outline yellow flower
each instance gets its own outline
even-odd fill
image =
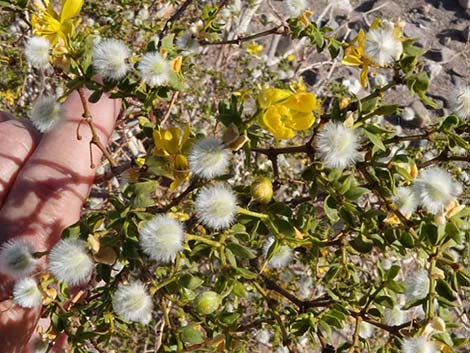
[[[14,104],[16,97],[15,92],[11,90],[7,90],[4,92],[0,92],[0,102],[4,102],[7,105],[11,106]]]
[[[34,4],[36,9],[36,13],[32,15],[32,21],[33,34],[47,38],[56,52],[62,53],[66,52],[69,47],[68,41],[71,36],[73,36],[78,20],[74,20],[73,18],[78,15],[83,5],[84,0],[62,0],[61,9],[59,15],[54,9],[50,0],[43,0],[44,6],[37,0]]]
[[[173,181],[169,188],[173,190],[189,178],[189,165],[186,157],[183,152],[189,139],[189,125],[186,124],[183,131],[176,127],[170,127],[167,129],[155,129],[153,133],[153,137],[155,144],[154,155],[167,158],[171,172],[172,172]]]
[[[344,58],[343,56],[342,62],[344,65],[355,66],[363,66],[360,74],[360,82],[363,87],[368,87],[368,70],[370,65],[370,61],[364,54],[365,34],[363,30],[361,29],[358,34],[357,39],[357,47],[352,45],[346,48]]]
[[[259,58],[260,55],[264,47],[262,46],[264,45],[259,44],[255,41],[252,42],[247,44],[247,48],[246,49],[247,53],[256,57]]]
[[[258,96],[258,105],[262,110],[259,121],[261,126],[270,132],[274,137],[282,139],[288,139],[294,137],[297,131],[305,130],[311,127],[315,120],[315,116],[311,113],[318,112],[320,108],[316,96],[309,92],[301,91],[294,93],[287,90],[272,88],[264,88]]]

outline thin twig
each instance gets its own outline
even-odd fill
[[[84,111],[83,116],[82,114],[83,119],[82,121],[86,122],[90,129],[92,136],[90,142],[90,168],[96,168],[93,162],[92,145],[96,145],[102,152],[103,154],[108,160],[111,166],[114,167],[116,166],[116,163],[111,155],[107,149],[102,143],[97,133],[94,125],[92,119],[93,119],[89,108],[88,101],[86,97],[82,86],[78,90],[78,91],[82,104]],[[81,123],[80,121],[77,130],[77,139],[81,140],[81,136],[79,130]]]
[[[224,40],[211,42],[204,40],[199,41],[199,45],[225,45],[227,44],[240,45],[244,42],[249,41],[266,36],[273,34],[277,34],[284,35],[288,33],[288,28],[283,25],[279,25],[268,30],[264,31],[251,35],[243,37],[238,37],[234,39],[228,40]]]
[[[164,126],[164,125],[168,119],[171,113],[171,111],[178,98],[179,94],[179,91],[175,91],[173,95],[167,110],[160,124],[160,126]]]
[[[162,40],[165,36],[167,31],[168,31],[170,24],[177,20],[178,18],[182,16],[182,15],[190,4],[191,4],[193,0],[186,0],[176,12],[166,21],[164,26],[159,35],[159,45],[161,45],[162,41]]]

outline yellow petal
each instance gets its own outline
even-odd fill
[[[183,58],[182,56],[179,56],[170,61],[170,64],[174,72],[179,73],[181,70]]]
[[[263,127],[271,133],[274,137],[282,139],[286,139],[291,138],[295,135],[295,131],[289,128],[285,125],[285,121],[292,119],[289,110],[285,107],[281,105],[274,105],[268,108],[261,118],[261,123]]]
[[[181,140],[181,147],[183,147],[185,145],[189,138],[190,134],[190,128],[189,124],[186,123],[184,126],[183,132],[183,136]]]
[[[69,19],[75,17],[80,11],[83,5],[84,1],[85,0],[62,0],[62,6],[60,14],[60,22],[64,22]]]
[[[315,118],[311,112],[305,113],[299,112],[301,113],[294,113],[291,118],[286,124],[288,127],[298,131],[306,130],[312,126],[315,120]]]
[[[318,102],[316,98],[312,93],[306,92],[300,92],[290,97],[284,104],[288,108],[296,111],[306,113],[310,113],[313,111],[318,109]]]
[[[368,85],[368,65],[364,65],[361,71],[360,76],[360,82],[363,87],[367,87]]]
[[[370,29],[374,29],[373,30],[380,28],[382,24],[382,20],[378,17],[376,17],[373,21],[370,27]]]
[[[261,109],[265,109],[272,105],[281,101],[287,98],[292,94],[290,91],[282,89],[272,88],[265,88],[259,93],[258,98],[258,103]]]
[[[358,52],[361,57],[364,56],[364,52],[365,36],[366,38],[365,32],[361,29],[358,34],[357,40],[358,44],[357,49]]]
[[[350,47],[353,50],[346,50],[346,54],[343,58],[342,60],[342,64],[352,66],[358,66],[362,65],[362,58],[355,49]],[[348,53],[349,51],[349,55]]]
[[[164,150],[170,154],[176,154],[180,151],[180,146],[179,141],[180,143],[181,130],[175,127],[170,127],[170,128],[164,131],[163,137],[164,143]]]

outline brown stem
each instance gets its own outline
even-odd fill
[[[127,161],[119,165],[112,167],[111,168],[111,169],[104,173],[96,176],[94,180],[94,184],[99,184],[107,181],[113,178],[113,177],[121,175],[124,172],[129,169],[134,165],[134,161]]]
[[[186,10],[193,0],[186,0],[178,9],[166,22],[159,35],[159,45],[161,45],[162,41],[162,40],[166,34],[169,28],[170,24],[177,20]]]
[[[184,191],[175,198],[168,204],[162,209],[166,211],[167,211],[173,207],[174,206],[178,204],[190,193],[197,187],[197,181],[195,180],[193,180]]]
[[[283,25],[279,25],[268,30],[264,31],[251,35],[243,37],[238,37],[234,39],[228,40],[224,40],[211,42],[204,40],[199,41],[199,45],[221,45],[232,44],[240,46],[244,42],[253,40],[262,37],[273,34],[277,34],[284,35],[288,33],[288,28]]]
[[[86,122],[90,129],[92,136],[90,142],[90,167],[94,168],[95,166],[93,162],[92,145],[96,145],[102,152],[103,154],[108,160],[111,166],[114,167],[116,166],[116,163],[107,149],[102,143],[97,133],[92,120],[93,119],[89,108],[88,101],[84,92],[83,87],[80,87],[77,89],[81,100],[84,111],[83,116],[83,120],[82,121]],[[81,122],[80,122],[77,128],[77,139],[81,139],[79,131],[80,126]]]
[[[169,117],[171,113],[171,111],[178,98],[179,94],[179,91],[176,91],[173,95],[168,108],[160,124],[160,126],[163,126],[165,124]]]
[[[357,166],[359,170],[364,177],[371,186],[371,189],[378,198],[383,201],[386,206],[388,210],[396,214],[400,221],[405,225],[409,225],[408,219],[397,209],[393,203],[388,200],[387,196],[382,193],[379,186],[369,173],[365,164],[358,163]]]

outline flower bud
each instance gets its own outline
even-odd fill
[[[272,200],[273,194],[273,186],[271,182],[268,178],[264,177],[257,177],[251,186],[251,193],[253,200],[254,200],[262,204],[268,204]]]
[[[208,315],[214,312],[218,309],[221,304],[222,300],[221,296],[217,293],[213,291],[207,291],[198,295],[195,301],[195,308],[199,313],[204,315]]]

